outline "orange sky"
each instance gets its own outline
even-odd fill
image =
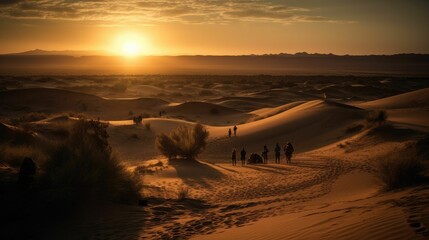
[[[270,1],[258,0],[209,0],[205,1],[191,0],[172,1],[158,0],[145,1],[141,0],[130,1],[70,0],[5,0],[0,2],[0,53],[20,52],[38,48],[46,50],[94,50],[106,52],[110,54],[124,54],[124,47],[145,55],[176,55],[183,54],[226,55],[276,53],[284,52],[291,53],[304,51],[311,52],[345,54],[387,54],[411,52],[418,53],[429,53],[429,1],[421,0],[358,1],[344,0],[274,0]]]

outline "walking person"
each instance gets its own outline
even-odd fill
[[[286,163],[290,164],[291,163],[291,159],[294,151],[294,149],[291,143],[289,141],[286,145],[284,150],[285,150],[286,159]]]
[[[229,139],[231,137],[232,131],[231,133],[231,128],[229,128],[228,133]]]
[[[268,153],[269,151],[266,145],[264,145],[264,149],[262,153],[262,157],[263,157],[264,164],[267,164],[268,162]]]
[[[237,163],[236,158],[236,149],[234,148],[232,152],[232,165],[235,166],[236,166]]]
[[[242,149],[240,155],[241,153],[241,161],[243,167],[245,165],[246,157],[246,152],[244,148]]]
[[[276,164],[280,164],[281,149],[278,143],[277,142],[275,149],[275,162]]]
[[[236,136],[237,129],[238,129],[236,125],[235,124],[233,129],[234,131],[234,136]]]

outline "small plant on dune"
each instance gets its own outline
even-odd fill
[[[366,122],[368,127],[378,127],[382,126],[386,123],[387,119],[388,116],[386,111],[384,110],[375,110],[370,112],[369,112],[367,117],[366,118]]]
[[[196,124],[193,128],[183,125],[172,131],[171,131],[169,135],[163,134],[159,135],[156,140],[156,145],[157,147],[163,155],[170,159],[176,158],[194,160],[205,148],[207,143],[207,139],[209,134],[205,127],[200,124]]]
[[[426,168],[421,158],[417,156],[414,148],[409,148],[397,154],[388,156],[381,159],[375,162],[375,170],[376,176],[384,186],[387,191],[409,186],[418,182],[423,178]]]
[[[189,194],[189,188],[184,186],[181,186],[178,191],[178,200],[183,200],[187,198],[188,198]]]

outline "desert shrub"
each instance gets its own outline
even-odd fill
[[[421,180],[426,170],[426,168],[422,160],[417,155],[414,148],[410,148],[403,151],[398,154],[388,156],[380,159],[375,162],[375,175],[383,185],[386,190],[391,190],[399,188],[408,186],[416,183]]]
[[[383,126],[386,122],[388,116],[386,111],[384,110],[375,110],[370,112],[369,112],[366,118],[366,122],[368,127],[378,127]]]
[[[60,144],[50,155],[43,167],[43,173],[40,179],[40,187],[46,198],[55,203],[68,204],[82,203],[87,200],[100,199],[106,201],[110,200],[124,202],[135,200],[139,197],[139,193],[141,186],[136,176],[129,173],[112,154],[111,149],[108,143],[107,125],[98,121],[88,120],[79,120],[72,128],[69,137],[64,144]]]
[[[179,200],[183,200],[187,198],[188,198],[189,194],[189,188],[184,186],[181,186],[178,191],[178,195],[177,199]]]
[[[170,159],[174,158],[191,159],[195,159],[205,148],[207,143],[207,139],[209,134],[205,127],[200,124],[196,124],[193,128],[183,125],[172,131],[170,133],[168,136],[164,134],[159,135],[156,140],[156,145],[162,154]]]
[[[134,124],[139,125],[141,124],[143,119],[142,115],[138,115],[140,116],[134,116],[133,119]]]
[[[144,126],[145,126],[145,129],[149,131],[150,129],[151,131],[151,123],[150,122],[146,122]]]

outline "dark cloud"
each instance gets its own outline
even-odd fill
[[[324,16],[313,15],[311,9],[304,8],[266,1],[258,0],[208,0],[204,1],[198,0],[151,0],[147,1],[137,0],[126,1],[116,0],[111,1],[95,0],[1,0],[0,11],[0,16],[4,17],[19,18],[67,19],[74,20],[93,20],[109,22],[131,22],[152,23],[170,21],[176,21],[194,23],[213,23],[239,21],[258,21],[288,23],[304,21],[317,21],[329,22],[334,21]]]
[[[11,5],[16,4],[20,2],[22,2],[25,0],[0,0],[0,5]]]

